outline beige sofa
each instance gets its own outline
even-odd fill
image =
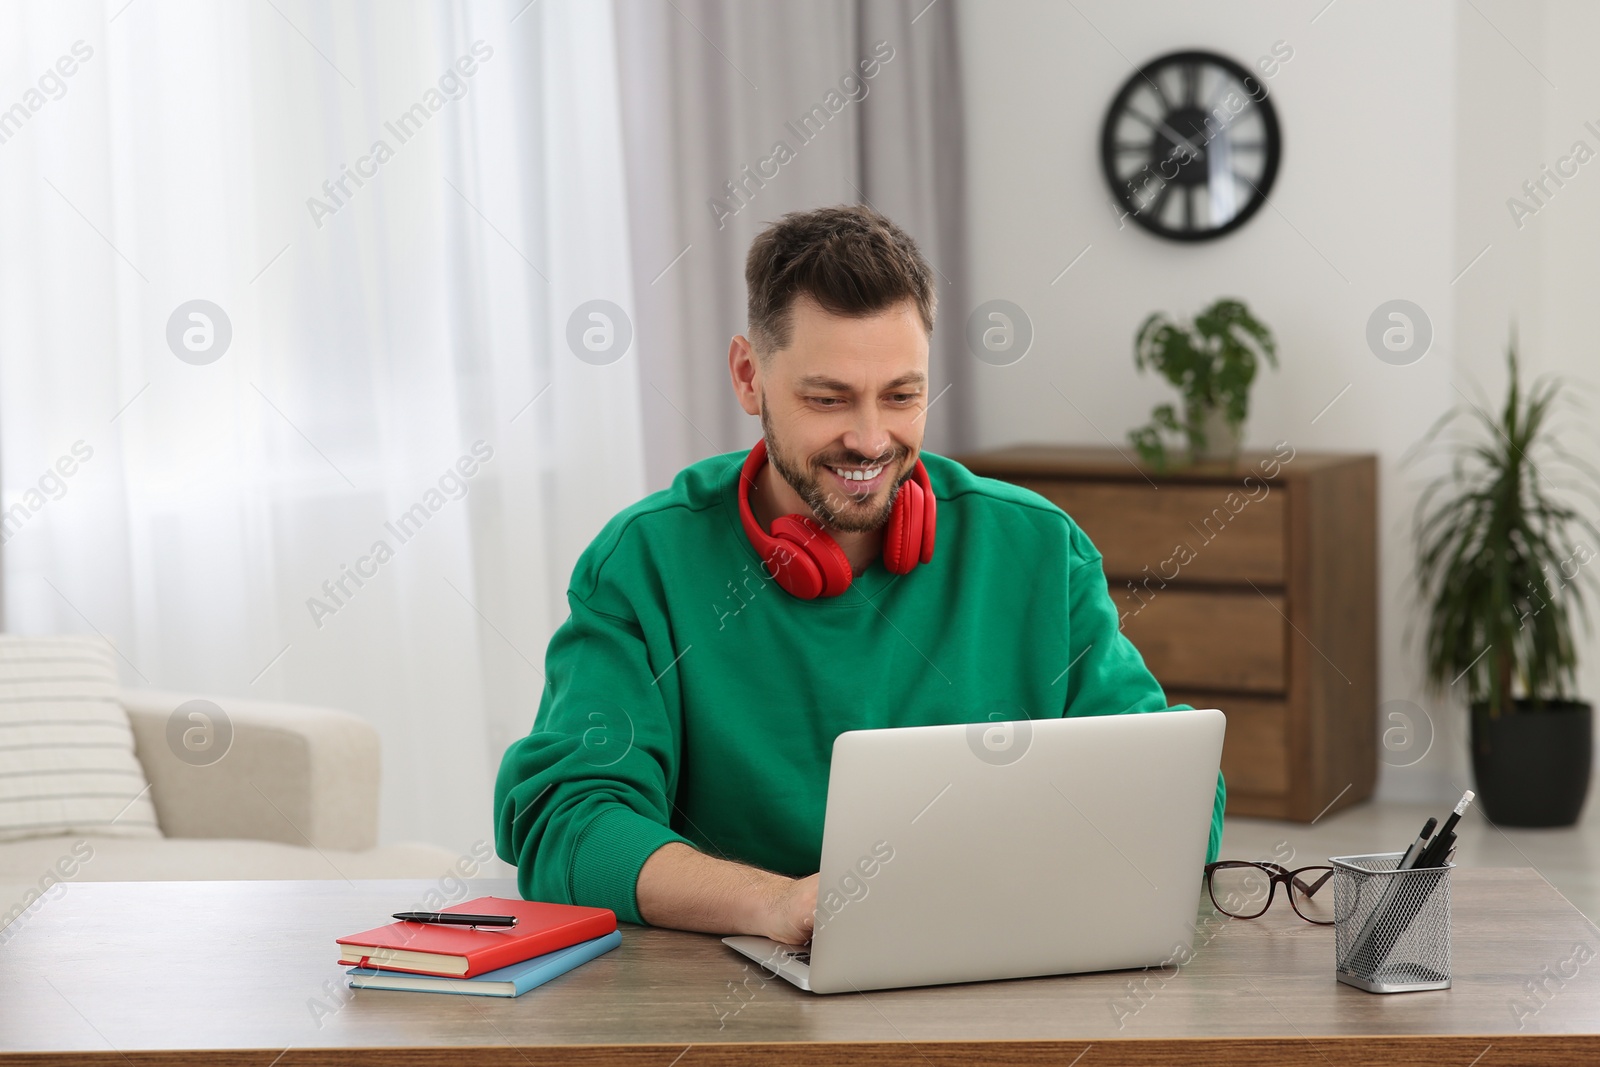
[[[378,847],[379,737],[367,721],[346,712],[297,704],[219,698],[234,728],[232,746],[218,762],[200,768],[179,760],[166,741],[171,712],[192,695],[148,690],[122,690],[121,699],[130,716],[138,757],[147,777],[162,833],[160,838],[60,836],[0,842],[0,927],[17,904],[65,882],[122,880],[439,878],[447,873],[466,874],[456,853],[431,844],[396,844]],[[503,870],[473,869],[476,875],[503,874]]]

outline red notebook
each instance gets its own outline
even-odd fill
[[[438,910],[449,912],[516,915],[518,925],[508,928],[472,928],[403,921],[337,939],[341,949],[340,964],[447,977],[468,978],[611,933],[617,926],[615,915],[610,909],[491,897],[481,897]]]

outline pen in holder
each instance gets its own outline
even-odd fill
[[[1454,865],[1396,870],[1404,853],[1390,853],[1329,858],[1334,870],[1334,907],[1337,980],[1370,992],[1387,993],[1450,988],[1450,915],[1449,874]]]

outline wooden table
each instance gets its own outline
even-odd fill
[[[1330,928],[1303,924],[1281,900],[1258,921],[1220,921],[1204,909],[1195,959],[1175,972],[1122,972],[828,996],[807,994],[760,974],[711,936],[627,926],[619,949],[517,1000],[347,989],[333,942],[421,899],[429,883],[375,881],[82,883],[22,915],[0,948],[0,1062],[241,1065],[382,1064],[546,1065],[879,1064],[1235,1065],[1449,1064],[1480,1067],[1600,1063],[1600,932],[1531,869],[1457,869],[1454,875],[1454,988],[1381,997],[1335,983]],[[511,882],[483,880],[474,891],[514,896]],[[1542,979],[1544,992],[1535,998],[1522,983]]]

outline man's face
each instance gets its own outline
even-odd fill
[[[924,434],[929,340],[913,303],[908,300],[878,313],[857,318],[829,314],[808,297],[801,297],[793,304],[791,345],[774,353],[755,379],[770,463],[828,528],[846,532],[870,531],[886,524],[899,488],[915,466]]]

